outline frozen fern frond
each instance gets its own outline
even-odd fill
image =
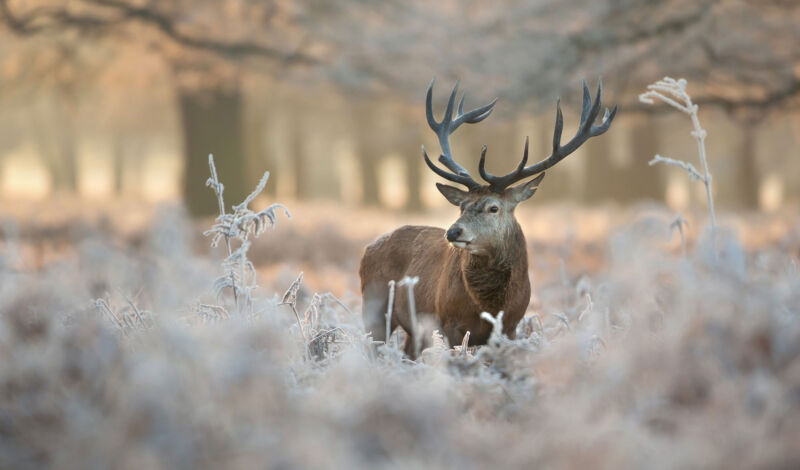
[[[289,305],[297,321],[298,327],[303,337],[305,350],[308,351],[308,340],[305,333],[305,328],[297,310],[297,302],[299,290],[301,286],[303,278],[303,272],[300,272],[297,278],[285,293],[281,302],[282,305]]]
[[[237,238],[241,240],[246,240],[252,236],[256,238],[265,232],[267,228],[272,228],[276,225],[277,219],[276,210],[281,209],[289,219],[291,216],[287,208],[281,204],[274,204],[269,207],[257,213],[256,213],[245,207],[234,206],[235,212],[231,214],[226,214],[218,216],[212,228],[204,232],[204,236],[213,235],[211,245],[215,248],[223,238]]]
[[[236,310],[240,312],[244,309],[249,312],[252,306],[251,293],[257,288],[255,267],[247,258],[247,251],[250,246],[249,237],[258,237],[268,229],[274,227],[277,221],[277,210],[282,210],[287,217],[292,217],[287,208],[280,204],[274,204],[259,212],[252,211],[248,206],[263,190],[269,177],[269,172],[265,172],[255,189],[239,205],[233,205],[233,213],[226,213],[223,196],[224,186],[219,180],[214,162],[213,155],[209,155],[209,165],[211,176],[206,183],[217,195],[219,210],[219,215],[210,229],[204,232],[204,236],[212,236],[211,246],[215,247],[224,239],[227,252],[227,256],[223,263],[224,274],[215,281],[214,285],[217,296],[221,297],[225,290],[230,289],[233,293]],[[233,250],[232,240],[237,240],[239,244],[238,248]]]
[[[233,206],[233,213],[226,213],[222,196],[224,186],[219,182],[212,155],[209,155],[209,161],[212,177],[207,181],[206,185],[212,188],[217,194],[220,209],[220,213],[211,229],[207,230],[204,235],[212,235],[212,247],[217,246],[221,239],[237,238],[243,241],[247,240],[250,236],[257,237],[269,228],[273,228],[277,222],[276,210],[281,210],[290,219],[291,215],[286,207],[281,204],[275,204],[257,213],[252,211],[248,206],[263,190],[269,177],[269,172],[265,172],[254,191],[249,194],[240,204]]]
[[[222,291],[226,288],[231,288],[239,295],[249,295],[256,287],[255,283],[256,273],[254,265],[247,259],[246,255],[250,245],[250,241],[244,241],[239,248],[224,260],[222,266],[226,273],[230,273],[230,276],[219,277],[215,282],[215,289],[218,297],[222,296]]]
[[[296,306],[298,294],[300,288],[302,283],[303,277],[303,272],[300,272],[297,278],[285,293],[281,302],[282,304],[286,304]]]

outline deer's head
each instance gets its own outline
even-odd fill
[[[616,106],[611,112],[606,108],[601,125],[593,125],[601,110],[602,82],[598,84],[596,99],[592,100],[587,84],[583,82],[583,100],[580,124],[575,136],[565,145],[561,146],[561,135],[563,128],[563,115],[558,102],[553,141],[553,150],[550,156],[527,167],[529,141],[526,137],[522,160],[514,171],[504,176],[495,176],[485,171],[486,147],[483,148],[479,164],[480,175],[487,184],[483,185],[475,181],[463,167],[453,160],[448,137],[463,123],[477,123],[489,116],[497,100],[468,112],[463,112],[464,94],[459,102],[455,117],[453,117],[458,84],[452,90],[442,121],[436,122],[432,109],[433,80],[427,90],[426,113],[428,124],[438,137],[442,151],[439,160],[448,170],[440,168],[430,160],[423,146],[422,151],[425,162],[437,175],[466,187],[467,191],[451,186],[437,183],[437,187],[447,200],[461,209],[461,217],[446,231],[446,237],[452,246],[480,254],[506,242],[508,234],[518,227],[514,214],[516,206],[533,195],[544,177],[544,170],[553,166],[573,152],[586,141],[607,131],[617,111]],[[535,175],[539,175],[532,179],[514,186],[513,185]]]
[[[450,227],[446,233],[446,237],[452,246],[465,249],[477,254],[486,252],[491,248],[508,240],[509,232],[518,226],[513,211],[519,203],[531,197],[535,192],[544,175],[543,173],[531,181],[506,189],[501,193],[492,192],[487,186],[468,191],[464,191],[456,187],[437,183],[437,187],[449,202],[459,207],[461,212],[460,216]]]

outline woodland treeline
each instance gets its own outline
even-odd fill
[[[643,0],[508,1],[497,4],[474,1],[383,1],[115,0],[0,0],[0,157],[29,142],[48,169],[53,192],[74,192],[79,176],[77,156],[91,142],[102,142],[117,192],[134,190],[143,157],[164,146],[181,155],[182,197],[193,214],[213,213],[215,202],[205,185],[208,153],[214,153],[230,201],[242,198],[265,166],[295,197],[337,199],[353,193],[362,204],[381,205],[381,187],[390,184],[404,188],[403,206],[414,211],[423,207],[426,176],[419,145],[437,151],[436,140],[424,124],[423,94],[432,76],[437,76],[436,97],[441,109],[452,84],[459,78],[473,106],[497,96],[501,99],[492,118],[454,134],[455,155],[468,167],[476,166],[481,145],[487,145],[499,172],[519,160],[525,134],[543,157],[551,137],[556,97],[563,97],[567,133],[578,121],[574,106],[584,76],[592,87],[603,76],[606,104],[620,104],[618,124],[609,137],[592,142],[566,170],[552,173],[540,198],[627,202],[668,197],[669,170],[645,165],[653,154],[675,151],[691,159],[693,149],[687,126],[671,118],[664,109],[640,106],[635,98],[646,84],[667,74],[686,78],[708,121],[715,179],[722,206],[756,208],[766,180],[781,183],[787,201],[798,201],[798,106],[800,94],[800,7],[795,2],[715,0],[654,2]],[[380,171],[390,159],[398,171]]]

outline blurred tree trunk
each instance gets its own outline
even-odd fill
[[[607,140],[607,135],[590,140],[583,146],[585,154],[585,173],[583,193],[584,202],[591,204],[604,202],[610,199],[616,199],[620,193],[613,187],[627,183],[619,180],[620,176],[617,168],[610,155],[610,145]]]
[[[628,129],[629,134],[630,160],[624,165],[617,164],[612,157],[614,150],[607,135],[589,141],[584,146],[586,153],[586,179],[584,195],[586,202],[599,202],[610,200],[623,204],[631,204],[643,199],[663,201],[665,194],[665,183],[660,168],[646,165],[659,150],[658,126],[650,116],[638,116]]]
[[[48,173],[51,184],[51,190],[55,193],[77,193],[78,180],[77,155],[77,140],[76,131],[69,113],[68,104],[63,101],[68,99],[68,95],[64,94],[55,97],[53,102],[49,102],[46,107],[33,114],[33,121],[30,127],[33,132],[34,141]]]
[[[757,209],[759,206],[759,193],[760,179],[757,164],[757,155],[756,151],[757,135],[757,124],[754,122],[745,122],[740,125],[741,143],[737,157],[737,176],[734,182],[735,192],[734,199],[740,207],[751,209]]]
[[[112,182],[114,194],[118,196],[122,195],[124,188],[125,154],[125,144],[122,137],[118,136],[114,136],[112,143],[111,155],[112,161]]]
[[[574,189],[570,187],[572,179],[567,168],[554,168],[548,171],[533,199],[534,203],[547,202],[561,202],[571,197],[579,197],[583,195],[579,192],[573,195]],[[552,144],[555,121],[548,112],[545,117],[537,118],[535,132],[530,137],[529,157],[528,164],[535,162],[547,157],[552,151]],[[520,150],[520,158],[523,150]],[[589,144],[594,143],[590,140]]]
[[[403,157],[406,171],[408,196],[405,206],[406,210],[412,212],[418,212],[423,210],[422,193],[423,170],[422,166],[421,145],[421,136],[418,128],[412,123],[406,123],[404,127],[409,130],[403,134],[404,140],[399,147]]]
[[[145,188],[144,184],[145,180],[146,162],[146,154],[137,155],[137,156],[131,160],[128,166],[128,170],[131,175],[132,183],[129,190],[136,196],[145,196]]]
[[[312,195],[313,179],[308,157],[304,121],[304,116],[300,108],[295,108],[293,112],[292,119],[289,130],[290,136],[289,149],[293,172],[295,192],[295,197],[300,200],[308,200]]]
[[[226,203],[226,212],[233,205],[241,202],[248,194],[243,143],[243,107],[241,91],[237,88],[207,88],[200,90],[179,90],[179,100],[185,158],[183,189],[184,202],[191,215],[200,216],[217,214],[218,207],[215,195],[205,184],[209,176],[208,155],[213,154],[219,177],[224,186],[224,196]]]
[[[362,191],[362,203],[366,206],[381,206],[378,182],[378,162],[380,158],[379,154],[373,150],[364,142],[359,142],[358,151],[358,160],[360,168]],[[359,140],[365,137],[360,136]]]
[[[76,194],[78,189],[77,174],[76,150],[73,145],[63,148],[61,155],[62,165],[56,164],[50,167],[51,176],[51,180],[53,184],[53,190],[57,193],[67,194],[65,193]]]
[[[61,194],[76,194],[78,190],[77,144],[77,139],[75,133],[74,125],[68,120],[61,124],[56,137],[55,147],[50,155],[46,157],[48,171],[50,176],[53,192]]]
[[[610,180],[614,187],[626,188],[622,200],[626,202],[634,202],[640,199],[648,199],[658,201],[664,201],[666,190],[666,184],[663,177],[663,168],[656,166],[652,167],[647,164],[656,154],[660,152],[659,125],[652,116],[647,115],[635,120],[630,130],[631,148],[631,159],[627,169],[622,174],[622,179],[618,178]],[[608,137],[601,139],[608,148],[613,151],[610,147],[610,141]]]
[[[265,135],[267,131],[268,118],[266,109],[257,109],[247,115],[245,131],[245,141],[247,168],[247,182],[248,188],[254,188],[265,171],[270,171],[270,177],[263,193],[271,197],[276,196],[276,179],[279,173],[277,165],[269,149]]]
[[[379,164],[383,154],[380,144],[380,140],[376,130],[378,126],[377,120],[380,114],[373,107],[373,103],[363,103],[354,107],[356,111],[355,124],[356,155],[360,171],[362,194],[362,204],[366,206],[380,206],[379,177],[378,172]]]
[[[148,151],[148,143],[142,135],[130,141],[126,141],[126,146],[124,152],[124,159],[123,163],[124,171],[124,176],[127,176],[128,185],[127,192],[139,196],[143,196],[144,174]]]

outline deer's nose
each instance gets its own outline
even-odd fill
[[[451,242],[456,241],[459,239],[463,232],[462,228],[457,226],[452,226],[454,227],[449,228],[446,233],[446,239]]]

